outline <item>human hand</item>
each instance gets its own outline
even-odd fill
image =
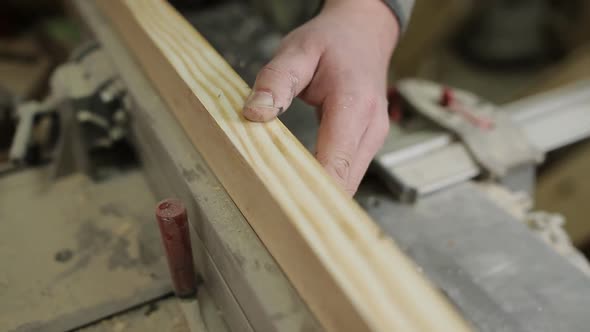
[[[397,20],[389,8],[380,0],[327,0],[319,15],[286,36],[274,57],[258,74],[252,94],[246,102],[243,113],[248,120],[261,122],[271,120],[288,108],[295,96],[299,96],[306,102],[317,107],[320,115],[320,124],[316,149],[316,158],[333,178],[350,194],[354,194],[373,157],[382,145],[389,128],[386,94],[387,72],[389,61],[398,37],[399,31]]]

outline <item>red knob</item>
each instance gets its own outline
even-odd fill
[[[176,199],[166,199],[157,204],[156,211],[156,216],[161,235],[162,241],[166,254],[170,273],[176,295],[180,297],[188,297],[195,294],[196,290],[196,277],[194,268],[189,228],[186,209],[180,200]]]

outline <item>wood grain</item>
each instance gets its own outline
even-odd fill
[[[435,331],[442,327],[450,331],[467,330],[466,325],[451,307],[416,270],[414,266],[347,195],[339,189],[315,160],[278,120],[264,124],[247,122],[241,114],[242,105],[250,89],[202,37],[167,3],[161,0],[97,1],[99,6],[116,27],[158,90],[193,143],[202,154],[245,217],[326,329],[341,331],[379,330],[384,331]]]
[[[78,0],[74,2],[80,15],[112,62],[113,70],[118,71],[120,79],[125,83],[130,101],[131,132],[133,143],[137,150],[151,188],[160,200],[170,196],[182,199],[187,207],[192,230],[193,253],[197,269],[203,278],[203,287],[209,289],[231,331],[261,331],[309,332],[322,330],[319,323],[261,242],[201,156],[171,112],[133,58],[111,24],[107,22],[94,1]]]

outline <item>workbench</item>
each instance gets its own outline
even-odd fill
[[[470,179],[425,196],[413,204],[403,203],[396,199],[375,174],[369,174],[362,183],[355,198],[381,228],[385,236],[391,236],[404,252],[414,260],[421,272],[439,288],[478,331],[585,331],[590,322],[587,310],[590,305],[590,285],[588,276],[541,240],[504,205],[493,198],[483,186]],[[133,140],[142,160],[145,176],[156,197],[161,198],[173,196],[181,198],[188,208],[196,267],[204,288],[220,311],[228,329],[235,331],[280,331],[321,330],[321,326],[254,232],[182,130],[115,32],[95,8],[94,1],[75,1],[80,14],[90,33],[99,43],[102,51],[125,86],[129,97]],[[187,15],[222,53],[235,55],[234,63],[243,63],[236,68],[250,83],[257,68],[265,60],[254,57],[244,64],[239,55],[240,45],[224,43],[223,36],[214,33],[222,23],[227,35],[232,28],[237,31],[244,20],[257,21],[238,9],[223,11],[229,18],[217,12]],[[317,124],[313,113],[294,109],[282,116],[283,121],[308,147],[314,141]],[[277,39],[276,33],[268,32],[266,36],[271,39]],[[298,103],[293,108],[304,107]],[[207,23],[211,32],[208,36]]]
[[[388,235],[393,237],[406,253],[413,258],[427,276],[457,305],[464,316],[482,331],[554,331],[558,330],[583,331],[590,322],[585,310],[590,304],[590,290],[587,277],[534,236],[527,228],[494,202],[473,183],[467,182],[432,195],[413,205],[397,203],[377,180],[369,178],[361,186],[356,198]],[[226,312],[230,328],[264,330],[313,325],[311,316],[248,227],[238,222],[241,218],[225,195],[219,191],[209,199],[205,183],[216,183],[196,151],[190,151],[186,138],[171,119],[165,119],[165,112],[155,110],[165,108],[130,59],[112,31],[86,10],[87,22],[120,73],[136,103],[134,111],[137,129],[134,133],[145,137],[138,140],[140,150],[146,155],[146,166],[166,168],[167,172],[147,171],[156,188],[167,196],[174,194],[196,204],[195,210],[209,211],[213,215],[193,219],[195,228],[201,228],[201,233],[197,236],[210,256],[199,265],[199,271],[204,274],[205,284],[213,288],[219,305]],[[303,113],[293,109],[289,114],[298,114],[295,122],[286,116],[282,119],[294,133],[309,137],[317,125],[312,113],[303,121]],[[244,280],[226,269],[241,268],[257,276]],[[221,222],[241,228],[238,232],[211,229]],[[166,133],[179,133],[174,137],[159,135],[165,123],[171,127]],[[229,263],[220,256],[229,250],[236,259]],[[160,145],[167,147],[155,154],[148,151]],[[216,279],[223,279],[229,292],[215,285],[222,282]],[[150,125],[140,124],[150,117],[157,124]],[[171,147],[184,152],[179,154],[169,153]],[[175,183],[174,188],[161,189],[167,183]],[[167,181],[157,180],[167,173]],[[225,250],[216,247],[221,244],[228,246]],[[197,244],[197,256],[203,255]],[[270,279],[276,286],[271,291]],[[189,193],[180,192],[188,186]],[[245,247],[236,247],[241,242]]]

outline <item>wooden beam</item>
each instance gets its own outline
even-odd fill
[[[227,193],[207,165],[139,66],[134,60],[125,45],[109,22],[107,22],[94,1],[76,0],[75,4],[83,19],[83,24],[89,27],[104,51],[127,88],[127,93],[131,100],[132,135],[152,190],[157,194],[160,200],[169,197],[181,198],[187,207],[192,228],[194,254],[196,266],[204,281],[204,288],[208,289],[232,331],[321,331],[320,325],[244,218]]]
[[[415,267],[344,192],[339,189],[315,160],[278,120],[265,124],[248,122],[241,115],[242,105],[250,89],[222,58],[213,49],[167,2],[160,0],[113,0],[96,2],[116,27],[188,135],[253,228],[325,328],[338,331],[380,330],[385,331],[435,331],[443,327],[447,330],[460,331],[468,329],[464,322],[438,292],[417,272]]]

